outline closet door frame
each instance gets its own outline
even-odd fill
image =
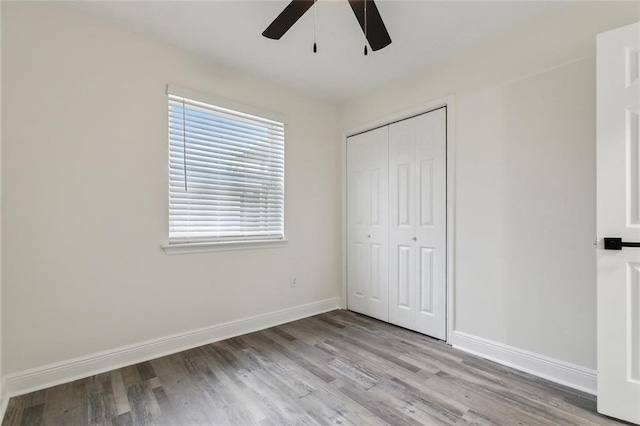
[[[447,248],[446,271],[446,342],[450,343],[455,327],[455,228],[455,132],[455,95],[450,95],[445,97],[430,101],[410,109],[391,114],[381,119],[351,129],[343,133],[342,138],[342,226],[343,269],[342,274],[342,307],[346,310],[348,293],[347,284],[347,264],[346,260],[347,246],[347,182],[346,178],[347,172],[347,138],[356,134],[364,132],[438,109],[446,107],[446,242]]]

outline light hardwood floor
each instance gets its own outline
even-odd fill
[[[335,311],[208,345],[11,399],[2,425],[313,425],[318,424],[391,425],[585,425],[622,424],[597,414],[594,397],[456,350],[437,340],[347,311]]]

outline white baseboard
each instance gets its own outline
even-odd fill
[[[449,341],[454,347],[461,350],[546,379],[593,395],[597,395],[597,371],[535,353],[458,331],[454,331]]]
[[[318,314],[341,308],[342,298],[332,298],[230,322],[177,334],[69,360],[11,374],[4,377],[3,399],[8,401],[10,397],[27,393],[112,370],[229,338],[253,332]]]
[[[1,387],[0,402],[0,421],[5,418],[4,417],[8,404],[9,398],[6,394],[4,380],[0,380],[1,384],[2,383]]]

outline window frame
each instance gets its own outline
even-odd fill
[[[171,181],[169,167],[171,155],[170,141],[167,139],[167,155],[166,159],[167,169],[166,173],[167,181],[167,220],[166,224],[167,242],[161,245],[162,249],[168,254],[193,253],[215,251],[257,249],[283,247],[287,243],[286,230],[286,120],[283,115],[263,110],[226,99],[167,84],[165,102],[167,118],[166,126],[169,130],[170,122],[168,103],[170,95],[181,97],[231,111],[281,123],[285,131],[283,138],[283,169],[282,194],[283,198],[282,211],[282,236],[278,238],[258,238],[253,239],[239,238],[216,238],[215,236],[195,239],[191,240],[182,238],[169,238],[170,226],[171,219],[170,214],[171,197],[170,193]]]

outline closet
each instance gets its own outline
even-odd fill
[[[441,339],[446,339],[446,108],[439,109],[352,136],[347,138],[347,269],[348,309]]]

